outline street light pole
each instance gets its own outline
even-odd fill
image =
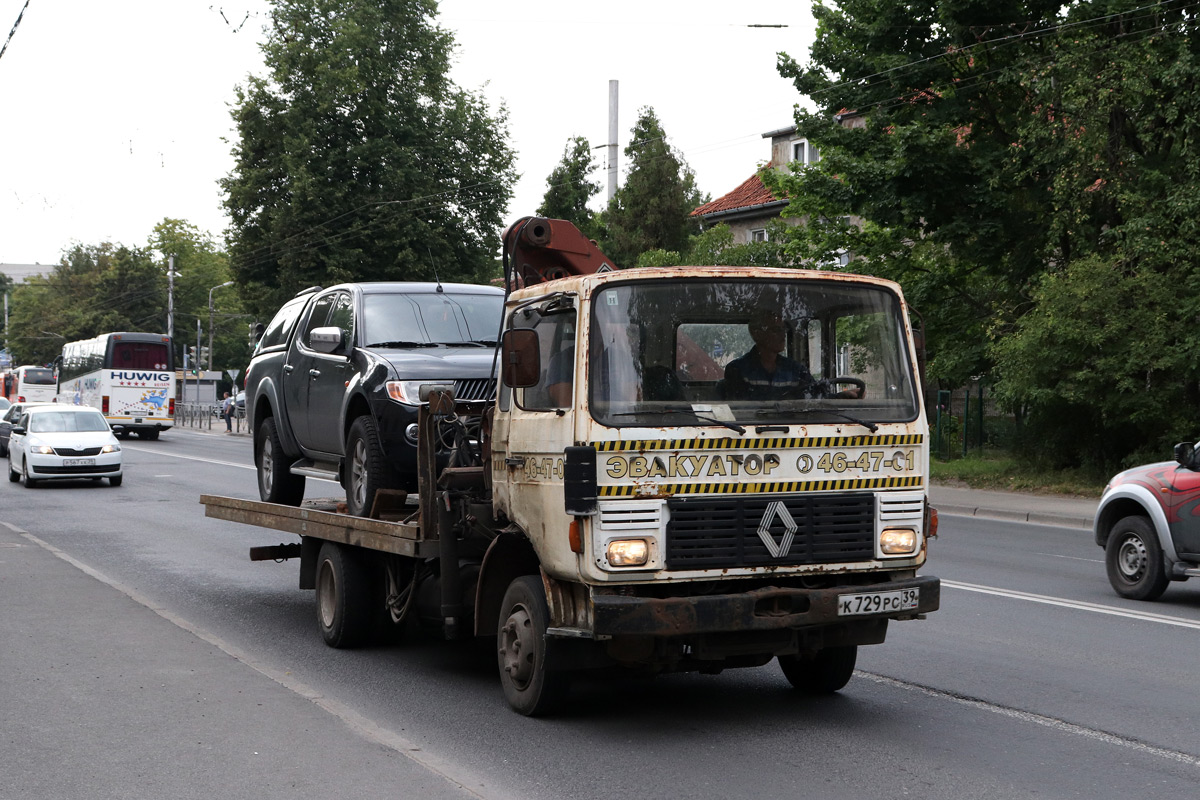
[[[210,288],[208,297],[209,303],[210,320],[209,331],[208,366],[208,370],[212,372],[213,366],[213,337],[214,315],[213,292],[217,289],[233,285],[234,281],[228,281],[217,286]]]

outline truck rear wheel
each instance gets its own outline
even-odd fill
[[[1151,601],[1158,599],[1166,591],[1169,581],[1164,565],[1163,553],[1153,527],[1148,519],[1138,514],[1120,519],[1113,527],[1109,535],[1105,549],[1107,573],[1112,587],[1120,596],[1132,599]]]
[[[355,419],[350,429],[347,445],[347,458],[345,481],[348,512],[355,516],[366,517],[370,515],[377,491],[382,488],[389,488],[395,485],[394,474],[387,464],[375,422],[371,417],[363,415]]]
[[[371,610],[371,574],[356,551],[332,542],[324,542],[319,552],[316,571],[316,601],[318,622],[325,644],[335,648],[351,648],[365,643],[372,629],[373,617]]]
[[[810,655],[779,655],[778,660],[785,676],[794,688],[802,692],[815,695],[835,693],[848,683],[853,673],[857,655],[857,645],[827,648]]]
[[[268,416],[257,430],[255,450],[258,481],[261,500],[268,502],[296,506],[300,505],[304,497],[305,477],[294,475],[289,471],[290,465],[282,447],[274,419]]]
[[[552,712],[564,700],[569,688],[569,677],[566,673],[549,671],[547,662],[546,637],[549,615],[543,584],[538,576],[524,576],[514,579],[506,592],[501,606],[497,642],[500,677],[506,699],[514,710],[526,716],[537,716]]]

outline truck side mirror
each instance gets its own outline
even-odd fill
[[[261,340],[267,327],[261,322],[257,322],[253,327],[253,340],[256,345]]]
[[[1188,442],[1175,444],[1174,452],[1175,460],[1182,466],[1189,469],[1194,468],[1195,452],[1195,444]]]
[[[505,384],[512,388],[524,388],[536,385],[539,381],[541,372],[539,339],[536,331],[531,329],[510,329],[504,333],[502,340],[502,378]]]
[[[314,328],[309,335],[309,346],[316,351],[324,353],[333,353],[341,349],[343,339],[342,330],[335,326]]]

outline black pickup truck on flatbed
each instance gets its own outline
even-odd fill
[[[335,480],[345,488],[348,512],[367,516],[379,489],[412,490],[416,485],[417,410],[421,385],[453,385],[457,398],[486,400],[494,394],[494,349],[505,294],[496,287],[433,283],[347,283],[327,289],[316,287],[303,291],[281,308],[258,342],[246,376],[247,415],[252,433],[260,496],[265,501],[297,506],[303,498],[306,476]]]

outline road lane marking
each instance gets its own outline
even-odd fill
[[[162,450],[134,447],[127,445],[122,445],[123,449],[127,449],[152,454],[218,465],[235,467],[250,470],[255,470],[256,466],[208,458],[190,456],[162,451]],[[337,484],[337,481],[313,476],[308,476],[315,480],[321,480]]]
[[[945,587],[1067,608],[1175,626],[1200,630],[1200,621],[1185,618],[1132,610],[1105,605],[1003,589],[942,579],[940,584]]]
[[[980,710],[1116,746],[1136,751],[1143,754],[1171,760],[1195,767],[1200,766],[1200,757],[1184,752],[1151,745],[1140,740],[1069,722],[1065,720],[997,704],[977,698],[936,689],[923,685],[863,671],[856,671],[856,675],[881,685],[916,692],[935,699],[945,700],[976,710]]]
[[[1084,561],[1091,563],[1104,563],[1104,559],[1094,559],[1055,554],[1043,553],[1038,553],[1034,555],[1038,555],[1063,559]]]
[[[254,470],[256,466],[242,463],[231,462],[208,458],[190,456],[162,451],[157,449],[152,449],[122,445],[122,448],[135,451],[187,460],[198,461],[204,463],[226,466],[231,466],[244,469]]]
[[[98,581],[107,585],[145,607],[169,622],[221,650],[231,657],[304,698],[338,719],[362,738],[392,750],[418,764],[470,796],[484,800],[500,800],[506,796],[496,787],[490,786],[485,778],[459,766],[453,760],[435,755],[415,742],[364,716],[347,705],[327,697],[308,685],[292,677],[289,671],[271,667],[240,648],[203,629],[154,602],[147,596],[113,579],[40,538],[9,523],[0,521],[3,525]]]

